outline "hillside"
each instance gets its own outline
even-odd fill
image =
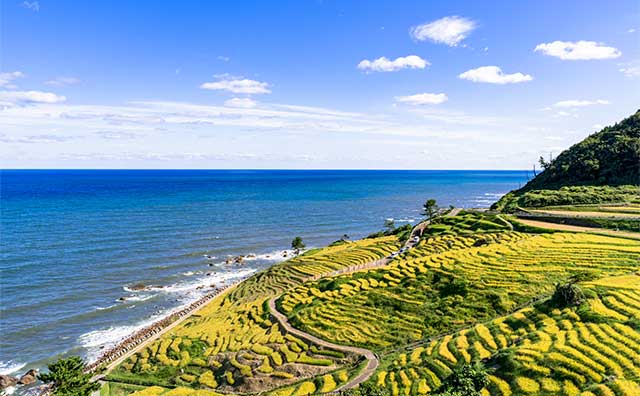
[[[464,364],[476,365],[487,373],[481,394],[494,396],[565,395],[637,395],[640,390],[640,283],[638,276],[639,241],[616,236],[544,231],[523,227],[512,217],[465,211],[441,218],[413,248],[391,260],[380,260],[401,246],[395,235],[338,244],[309,252],[264,271],[244,281],[174,329],[135,353],[107,375],[102,396],[159,396],[243,394],[282,396],[320,395],[364,383],[364,388],[348,395],[407,396],[433,394]],[[579,299],[574,304],[557,298],[558,285],[577,287]],[[282,317],[296,330],[295,334],[283,328]],[[369,350],[368,357],[357,351]]]
[[[614,125],[595,133],[564,151],[549,163],[544,170],[520,189],[510,192],[491,207],[502,211],[512,211],[517,207],[536,207],[543,206],[626,202],[638,196],[638,189],[632,187],[640,184],[640,110],[631,116]]]

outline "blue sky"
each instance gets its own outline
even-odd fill
[[[140,1],[132,2],[40,0],[34,1],[3,0],[0,4],[1,29],[0,58],[0,167],[9,168],[323,168],[425,169],[529,169],[539,155],[558,152],[600,128],[624,118],[640,108],[640,4],[636,1],[435,2],[415,1],[227,1]]]

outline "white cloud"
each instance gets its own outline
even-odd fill
[[[404,57],[399,57],[394,60],[390,60],[385,57],[381,57],[372,61],[366,60],[362,60],[357,66],[360,70],[380,72],[389,72],[396,71],[407,68],[416,69],[423,69],[431,64],[429,62],[416,55],[411,55]]]
[[[107,140],[117,140],[132,139],[138,137],[138,135],[134,133],[119,131],[115,131],[104,130],[95,132],[95,135]]]
[[[251,108],[256,107],[257,103],[257,102],[249,98],[234,98],[224,101],[224,105],[228,107],[247,108]]]
[[[33,11],[38,12],[39,12],[40,8],[40,5],[38,1],[33,1],[31,2],[27,1],[23,1],[22,6]]]
[[[10,106],[10,105],[34,103],[59,103],[65,101],[66,97],[58,95],[54,93],[38,91],[0,91],[0,105]]]
[[[628,62],[619,64],[620,67],[619,70],[621,72],[627,77],[631,78],[635,78],[640,77],[640,60],[635,60],[637,61]]]
[[[621,56],[621,52],[617,48],[606,46],[604,44],[593,41],[586,41],[582,40],[576,42],[560,41],[556,41],[549,43],[543,43],[536,46],[533,52],[541,52],[546,55],[556,57],[563,60],[583,60],[604,59],[617,58]]]
[[[79,84],[81,81],[77,78],[73,77],[69,77],[61,76],[45,82],[46,85],[60,87]]]
[[[599,100],[568,100],[560,101],[554,104],[554,107],[563,108],[571,108],[588,106],[595,105],[605,105],[611,103],[606,100],[597,99]]]
[[[205,82],[199,88],[211,90],[223,90],[238,94],[266,94],[271,93],[268,83],[249,79],[236,78],[227,75],[217,76],[219,81],[211,82]]]
[[[52,143],[65,142],[77,139],[77,136],[63,136],[50,134],[30,135],[18,137],[13,137],[2,134],[0,134],[0,142],[9,143],[23,143],[27,144],[48,143]]]
[[[520,83],[534,80],[531,75],[520,73],[504,74],[500,67],[496,66],[484,66],[478,68],[469,70],[459,75],[459,78],[475,82],[498,84]]]
[[[456,16],[449,16],[411,28],[410,33],[413,38],[420,41],[430,40],[437,43],[442,43],[451,46],[456,46],[470,34],[477,26],[473,20],[467,18]]]
[[[23,73],[19,71],[13,71],[15,72],[10,72],[0,73],[0,87],[11,88],[15,88],[15,85],[13,85],[12,81],[16,79],[24,77],[24,73]]]
[[[447,95],[443,93],[433,94],[435,93],[422,93],[418,94],[406,96],[401,96],[395,97],[395,100],[400,103],[406,103],[412,105],[431,105],[445,103],[448,99]]]
[[[217,56],[217,59],[223,61],[223,62],[227,62],[230,61],[230,58],[226,56],[224,56],[220,55],[222,56]]]

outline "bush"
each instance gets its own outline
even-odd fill
[[[555,290],[553,295],[551,299],[551,304],[556,307],[561,308],[569,307],[574,306],[578,306],[583,303],[586,299],[584,294],[579,286],[574,283],[576,282],[571,282],[563,285],[556,284]]]
[[[444,396],[481,396],[480,391],[487,386],[489,382],[484,368],[479,365],[472,366],[467,364],[465,364],[455,368],[452,374],[445,378],[440,386],[433,395]]]

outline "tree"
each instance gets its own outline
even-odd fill
[[[435,199],[429,199],[424,203],[423,207],[423,211],[422,215],[427,217],[428,220],[432,220],[435,216],[438,210],[438,207]]]
[[[483,388],[487,386],[489,382],[485,370],[479,365],[473,365],[465,364],[454,369],[453,373],[444,379],[440,387],[437,388],[433,396],[480,396]]]
[[[395,224],[394,219],[390,218],[388,219],[386,219],[384,223],[384,229],[385,227],[388,233],[392,233],[395,229]]]
[[[100,389],[100,384],[91,381],[92,374],[84,373],[85,365],[81,358],[73,355],[72,357],[60,359],[54,363],[48,365],[48,373],[41,374],[37,377],[43,382],[52,384],[53,390],[53,395],[62,396],[89,396],[91,393]]]
[[[541,166],[543,170],[545,170],[549,167],[550,163],[545,160],[543,156],[540,156],[538,161]],[[535,168],[535,165],[534,166]]]
[[[296,255],[297,255],[301,252],[299,251],[305,248],[305,244],[304,244],[302,239],[300,236],[296,236],[292,241],[291,245],[292,249],[294,249]]]

